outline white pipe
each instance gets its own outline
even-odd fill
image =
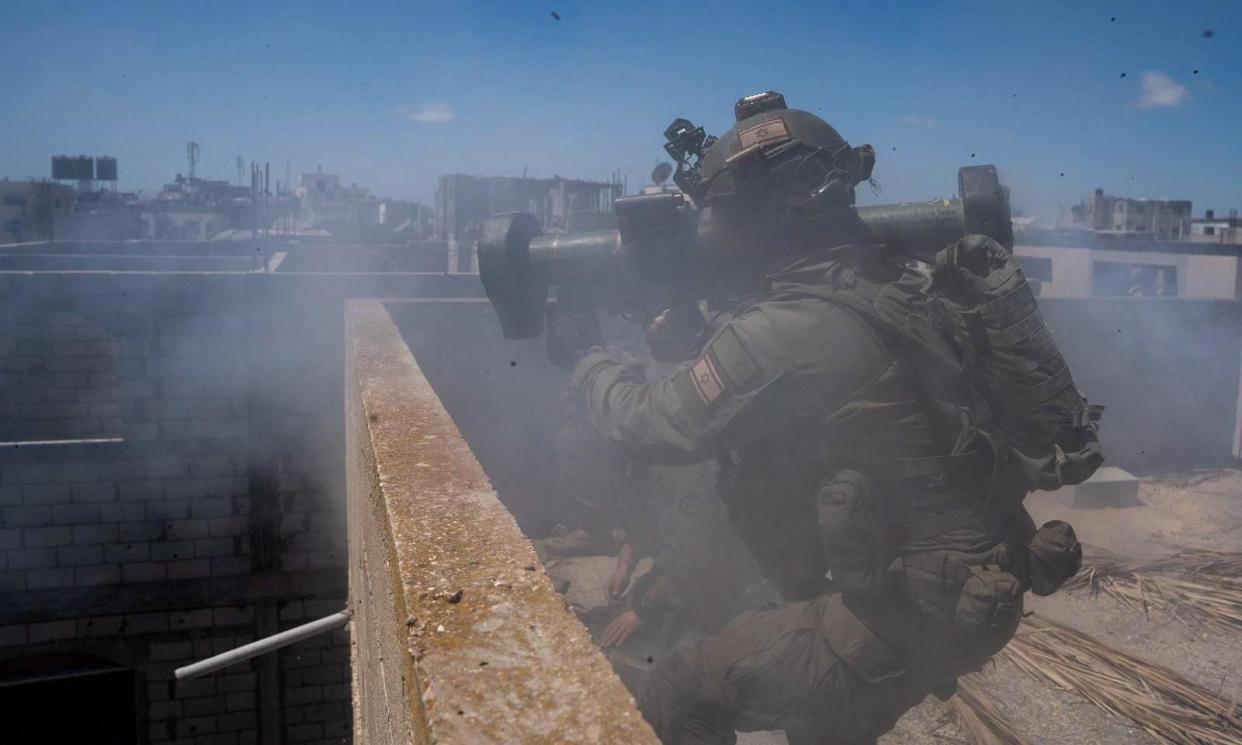
[[[180,680],[188,680],[214,672],[232,665],[344,626],[349,622],[352,613],[346,610],[284,631],[255,641],[175,670],[175,679]]]

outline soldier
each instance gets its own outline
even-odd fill
[[[1045,474],[1036,486],[1086,477],[1101,460],[1085,405],[1041,322],[1021,273],[1007,273],[1022,285],[992,309],[1003,314],[1005,338],[1027,344],[1022,371],[1044,384],[1020,391],[1034,417],[1051,410],[1046,401],[1069,401],[1066,421],[1050,425],[1063,446],[1046,437],[1033,444],[986,418],[987,402],[970,407],[962,376],[939,376],[926,359],[975,359],[925,329],[940,328],[926,303],[927,278],[906,269],[902,258],[867,244],[853,206],[854,186],[871,176],[871,148],[851,148],[834,129],[811,113],[787,109],[779,93],[739,100],[736,125],[710,147],[683,183],[699,209],[704,247],[757,290],[695,358],[654,380],[604,351],[594,315],[548,307],[548,355],[581,385],[594,427],[643,458],[667,462],[720,461],[720,495],[764,573],[787,601],[780,607],[744,612],[718,634],[685,646],[658,663],[640,700],[641,709],[665,744],[734,743],[734,731],[785,730],[791,743],[871,743],[929,691],[948,696],[960,674],[975,669],[1004,646],[1021,620],[1023,591],[1050,592],[1076,570],[1081,551],[1069,525],[1053,522],[1036,531],[1020,500],[1032,486],[1014,474]],[[1005,267],[1003,248],[977,235],[949,249],[966,266]],[[876,308],[901,311],[900,322],[885,324]]]
[[[716,463],[706,461],[689,465],[635,464],[646,500],[625,513],[643,519],[640,527],[632,517],[606,595],[610,603],[620,604],[639,557],[650,556],[653,560],[650,571],[640,577],[624,598],[626,606],[599,637],[602,648],[622,647],[640,627],[656,648],[666,651],[679,639],[716,633],[739,612],[768,600],[772,594],[733,529],[716,493]],[[649,378],[659,377],[696,353],[704,340],[707,326],[697,306],[687,305],[663,311],[646,324],[645,339],[648,352],[643,361],[643,374]]]

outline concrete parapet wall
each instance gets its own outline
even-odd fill
[[[352,635],[356,741],[371,743],[558,743],[563,742],[656,743],[633,701],[555,590],[510,513],[501,504],[486,475],[421,370],[381,301],[350,301],[346,311],[347,490],[350,539],[350,604],[354,611]]]

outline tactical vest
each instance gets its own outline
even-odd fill
[[[1037,530],[1020,502],[1033,489],[1051,489],[1085,480],[1102,462],[1096,431],[1101,407],[1090,406],[1073,384],[1069,369],[1046,328],[1026,279],[1008,251],[990,239],[970,237],[940,252],[931,279],[909,271],[895,281],[873,281],[866,265],[875,258],[845,259],[830,272],[829,283],[805,290],[845,310],[875,331],[898,363],[905,366],[925,405],[956,435],[953,450],[945,455],[860,464],[826,478],[815,493],[822,554],[837,590],[865,599],[899,595],[912,599],[922,614],[958,627],[1005,628],[1015,625],[1023,591],[1049,594],[1078,570],[1082,551],[1069,525],[1055,521]]]

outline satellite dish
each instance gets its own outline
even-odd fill
[[[673,172],[673,166],[667,162],[659,162],[654,168],[651,175],[652,182],[656,185],[661,185],[669,179]]]

